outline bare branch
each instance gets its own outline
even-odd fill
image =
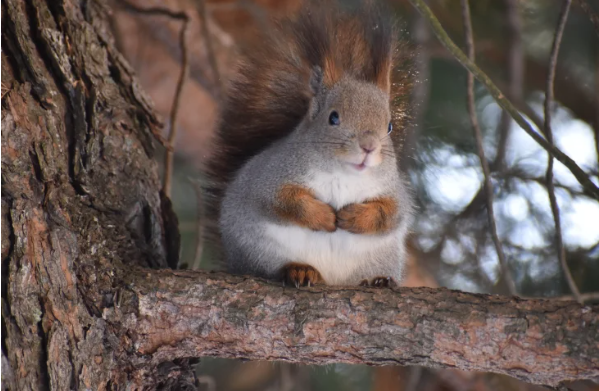
[[[179,104],[184,84],[187,79],[189,71],[189,60],[187,38],[187,31],[189,23],[189,18],[187,14],[183,14],[185,15],[180,33],[180,45],[182,57],[182,62],[180,76],[177,85],[170,116],[170,130],[168,140],[169,149],[167,147],[165,159],[165,169],[163,181],[163,188],[165,193],[169,198],[171,195],[172,174],[174,162],[174,144],[176,139],[177,127],[177,117],[179,108]]]
[[[507,54],[508,58],[508,64],[507,90],[509,99],[516,103],[522,101],[524,80],[524,68],[525,64],[524,57],[524,52],[522,42],[522,25],[519,12],[519,0],[506,0],[509,42]],[[506,168],[504,160],[505,156],[507,143],[509,136],[511,118],[509,114],[506,110],[502,110],[500,121],[498,127],[498,140],[496,157],[493,166],[496,170],[501,171]]]
[[[415,15],[411,28],[411,30],[415,45],[419,48],[414,57],[414,62],[416,70],[414,83],[410,99],[411,101],[410,108],[411,126],[410,131],[406,133],[404,144],[404,149],[409,157],[402,163],[407,167],[414,164],[415,153],[418,137],[424,127],[424,115],[429,104],[430,86],[430,54],[429,52],[430,30],[426,21],[421,15]]]
[[[544,106],[544,131],[547,141],[550,145],[554,145],[551,124],[551,113],[553,101],[554,89],[554,82],[559,50],[572,0],[565,0],[560,15],[557,29],[555,34],[550,56],[549,65],[549,71],[546,86]],[[570,289],[577,301],[582,303],[580,293],[572,276],[567,263],[566,256],[561,229],[561,222],[559,208],[555,193],[553,170],[553,156],[548,153],[548,163],[546,173],[546,184],[555,226],[555,238],[558,258]]]
[[[484,185],[486,196],[486,202],[489,227],[497,254],[503,278],[505,279],[510,294],[517,295],[517,292],[507,264],[497,231],[496,221],[494,217],[493,198],[493,190],[490,178],[490,172],[488,163],[486,159],[483,146],[482,133],[478,122],[475,105],[474,90],[474,77],[472,73],[468,71],[467,80],[467,100],[468,110],[476,142],[477,150],[484,176]],[[472,61],[474,61],[475,51],[471,20],[468,0],[461,0],[461,5],[468,57]]]
[[[222,85],[221,78],[212,41],[208,27],[208,19],[206,13],[207,12],[206,7],[205,0],[198,0],[197,4],[197,8],[201,24],[201,28],[204,38],[206,46],[206,50],[208,59],[213,72],[214,82],[218,89],[219,98],[222,91]]]
[[[423,0],[410,0],[411,4],[428,20],[436,36],[442,43],[462,65],[466,67],[487,88],[489,92],[503,109],[508,111],[512,117],[521,127],[524,131],[532,137],[537,143],[551,154],[568,168],[583,187],[586,194],[595,199],[599,200],[599,187],[593,183],[587,174],[578,165],[575,161],[556,147],[550,144],[538,133],[531,127],[514,106],[497,87],[487,75],[458,48],[445,31],[438,20]]]
[[[132,338],[132,354],[148,359],[155,364],[181,357],[209,356],[258,360],[274,360],[310,364],[322,364],[338,362],[375,365],[418,365],[504,373],[529,382],[554,386],[566,380],[587,379],[599,376],[599,347],[596,342],[599,335],[599,306],[584,306],[572,301],[550,300],[532,300],[466,293],[444,289],[422,288],[378,289],[359,287],[317,287],[302,289],[284,288],[279,284],[229,274],[186,271],[128,269],[122,276],[122,305],[114,310],[105,310],[105,320],[113,325],[123,324],[126,329],[121,331]]]
[[[142,8],[125,0],[120,1],[126,10],[146,15],[165,16],[182,21],[182,25],[179,37],[179,43],[181,54],[181,70],[171,108],[170,119],[170,132],[166,143],[165,160],[163,183],[163,191],[169,199],[171,195],[172,174],[174,162],[174,147],[177,131],[177,119],[179,108],[179,104],[184,84],[187,79],[189,71],[189,54],[187,39],[187,32],[190,20],[189,16],[186,12],[180,11],[173,11],[167,8],[155,7]]]

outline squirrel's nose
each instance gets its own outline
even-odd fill
[[[376,150],[377,148],[377,144],[375,140],[371,138],[367,138],[369,139],[363,140],[360,142],[360,146],[363,151],[368,154]]]
[[[371,146],[365,147],[367,146],[363,146],[361,147],[364,152],[368,154],[369,153],[375,150],[375,148]]]

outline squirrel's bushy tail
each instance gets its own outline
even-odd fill
[[[251,157],[255,156],[274,142],[290,134],[301,121],[308,111],[312,92],[310,81],[314,67],[320,67],[325,88],[334,85],[340,78],[347,76],[375,84],[388,94],[390,90],[390,79],[397,47],[397,35],[392,20],[377,7],[368,4],[354,10],[343,10],[333,2],[310,2],[294,17],[276,22],[273,29],[262,37],[260,46],[251,48],[243,57],[236,72],[227,89],[210,157],[205,167],[205,216],[207,240],[219,247],[218,219],[220,206],[226,188],[237,172]],[[398,92],[394,85],[394,96]]]

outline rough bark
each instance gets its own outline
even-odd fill
[[[95,389],[194,388],[189,357],[210,356],[279,360],[308,363],[350,362],[376,365],[411,364],[452,367],[505,373],[533,382],[554,385],[564,380],[599,377],[598,307],[582,307],[572,302],[510,299],[431,289],[373,290],[364,288],[295,290],[247,278],[215,274],[153,270],[176,264],[178,248],[177,225],[168,200],[161,196],[152,135],[162,126],[108,33],[108,12],[99,2],[83,0],[2,0],[2,385],[11,389]]]
[[[332,362],[434,366],[503,373],[534,383],[556,385],[565,380],[599,377],[599,307],[582,307],[574,302],[523,299],[466,293],[440,288],[401,288],[397,290],[366,288],[339,289],[324,287],[308,289],[282,288],[280,284],[218,273],[136,270],[126,275],[118,308],[105,309],[104,318],[109,322],[120,323],[132,332],[132,343],[139,354],[152,355],[153,364],[179,357],[215,356],[220,357],[286,361],[299,363],[324,364]]]
[[[160,123],[122,58],[115,50],[107,32],[106,11],[98,2],[78,1],[2,0],[2,350],[7,359],[14,383],[10,389],[91,389],[114,388],[127,382],[127,372],[118,369],[126,354],[119,339],[120,334],[101,318],[102,309],[110,304],[117,269],[129,266],[164,267],[176,263],[177,230],[168,228],[165,221],[173,221],[168,201],[161,197],[157,167],[153,160],[153,132],[159,129]]]

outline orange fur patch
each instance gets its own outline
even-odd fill
[[[337,213],[337,226],[340,228],[356,234],[378,234],[387,232],[396,226],[397,203],[391,197],[384,197],[371,200],[364,203],[347,205]]]
[[[283,278],[286,283],[297,287],[302,286],[308,286],[313,285],[324,282],[320,273],[313,267],[305,264],[297,263],[288,263],[283,267],[282,272]]]
[[[330,88],[334,86],[341,78],[343,71],[338,65],[335,60],[334,55],[328,54],[324,59],[323,81],[325,85]]]
[[[336,228],[335,222],[336,218],[334,209],[329,205],[316,199],[312,191],[301,186],[289,184],[282,186],[277,195],[274,207],[275,211],[279,217],[294,224],[316,231],[321,231],[334,232]]]

